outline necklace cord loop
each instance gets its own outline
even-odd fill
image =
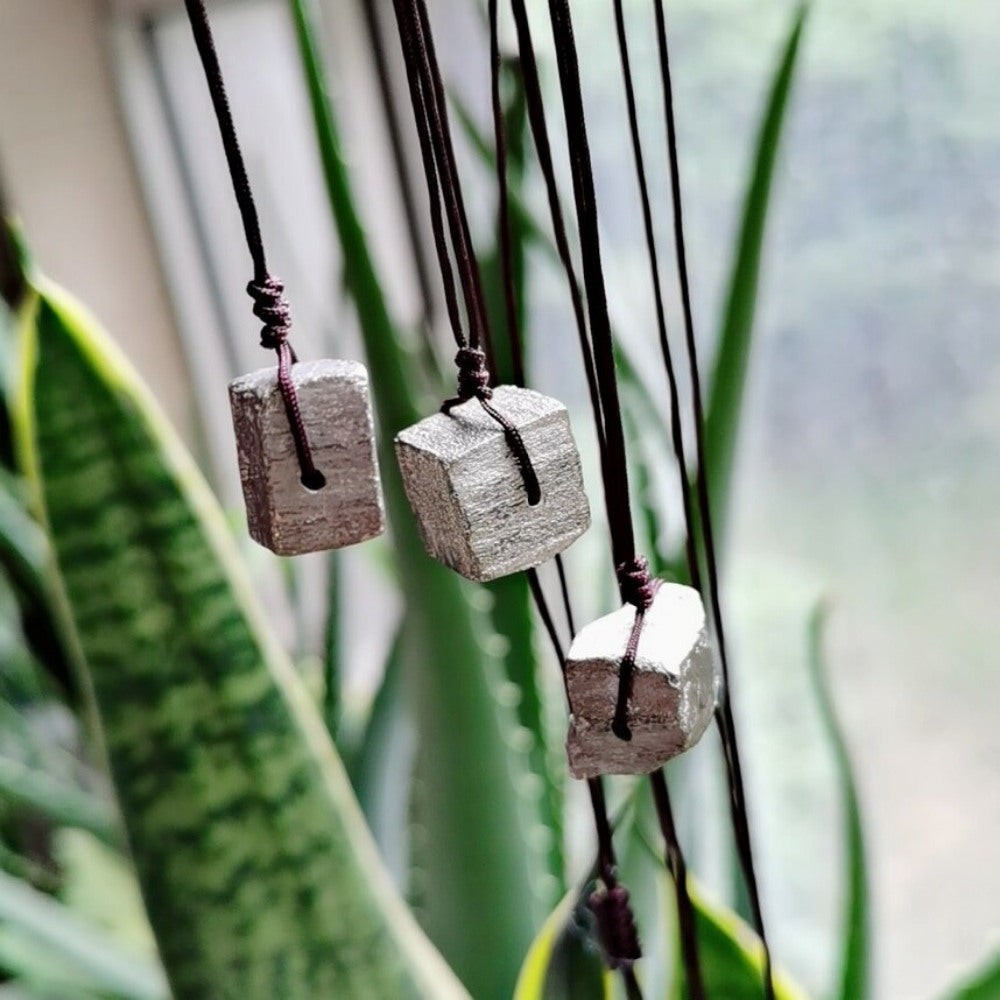
[[[489,384],[490,377],[486,365],[486,354],[477,348],[461,347],[454,358],[458,369],[458,395],[445,401],[440,410],[448,416],[453,408],[473,398],[477,399],[484,410],[502,429],[508,446],[517,464],[525,489],[529,506],[536,506],[541,500],[541,490],[539,480],[522,436],[518,428],[489,401],[493,398],[493,390]]]
[[[613,733],[625,742],[630,741],[633,736],[627,722],[628,702],[630,696],[636,656],[646,613],[653,601],[662,581],[651,576],[647,559],[640,554],[617,566],[616,573],[623,600],[635,607],[636,613],[619,670],[618,690],[615,713],[611,727]]]

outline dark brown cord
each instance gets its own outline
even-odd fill
[[[424,346],[429,356],[433,356],[433,344],[430,338],[436,311],[429,266],[418,222],[415,194],[404,145],[399,109],[389,70],[384,32],[375,0],[360,0],[372,54],[394,165],[414,268],[423,308],[423,321],[420,325],[425,342]]]
[[[618,883],[613,839],[602,782],[599,777],[587,780],[598,839],[598,873],[604,886],[604,893],[593,893],[587,902],[596,917],[603,953],[610,968],[622,969],[630,997],[638,988],[631,965],[642,956],[627,891]]]
[[[615,367],[600,255],[596,204],[577,59],[568,0],[548,0],[560,78],[581,243],[581,249],[605,439],[601,455],[607,509],[616,567],[620,567],[619,586],[623,599],[635,603],[637,614],[619,678],[619,699],[615,719],[620,736],[628,731],[625,722],[632,663],[646,608],[656,592],[650,589],[655,585],[636,558],[628,490],[622,418],[615,380]],[[691,917],[691,906],[684,880],[674,880],[679,915]],[[660,824],[668,849],[674,857],[682,858],[681,847],[671,826]],[[696,953],[686,950],[683,955],[689,982],[700,981]],[[669,804],[667,786],[661,770],[654,784],[660,783],[662,797]]]
[[[202,64],[220,132],[229,172],[242,221],[247,244],[253,262],[254,277],[246,289],[254,300],[254,312],[264,324],[260,345],[277,353],[277,377],[300,468],[303,485],[317,490],[325,484],[324,476],[315,466],[291,371],[296,357],[287,339],[290,329],[290,316],[282,282],[269,273],[256,208],[238,139],[207,14],[203,0],[184,0],[195,42]]]
[[[685,542],[690,581],[694,588],[701,591],[701,574],[697,552],[691,493],[688,487],[683,427],[681,417],[678,383],[668,338],[666,317],[650,197],[644,161],[622,0],[614,0],[615,23],[627,106],[632,149],[641,205],[651,282],[654,298],[658,337],[668,382],[671,438],[679,480],[685,526]]]
[[[629,500],[627,463],[601,254],[596,200],[577,55],[568,0],[548,0],[561,88],[580,240],[580,246],[589,317],[591,342],[603,417],[604,447],[600,458],[614,565],[629,561],[636,554]]]
[[[614,970],[630,967],[641,955],[638,935],[627,889],[620,885],[610,889],[596,890],[588,898],[588,905],[595,916],[599,935],[607,966]]]
[[[529,506],[534,506],[541,502],[541,490],[538,478],[523,438],[518,428],[490,402],[494,393],[489,384],[489,375],[485,365],[486,360],[483,351],[469,347],[459,348],[455,358],[458,369],[458,395],[445,401],[440,408],[443,413],[448,414],[457,406],[473,398],[477,399],[483,409],[502,429],[509,449],[515,459],[525,490]]]
[[[512,7],[517,31],[519,51],[528,115],[539,163],[545,183],[556,245],[567,279],[595,424],[599,447],[602,453],[604,449],[603,418],[591,348],[589,340],[583,298],[575,272],[556,180],[535,53],[524,0],[512,0]]]
[[[489,358],[489,331],[479,269],[475,258],[450,133],[443,83],[437,62],[427,10],[423,0],[393,0],[427,185],[432,225],[451,326],[458,349],[455,359],[458,370],[458,394],[442,404],[441,411],[447,414],[462,402],[475,398],[490,417],[500,426],[520,473],[530,507],[541,502],[541,487],[523,438],[516,426],[490,402],[492,395]],[[442,200],[470,326],[467,338],[462,329],[442,216]]]
[[[673,97],[665,16],[662,0],[654,0],[657,39],[664,104],[673,211],[675,243],[685,325],[685,339],[692,390],[697,461],[696,491],[705,549],[706,572],[716,640],[722,671],[722,684],[715,716],[723,746],[729,780],[731,812],[738,854],[749,896],[754,925],[762,944],[764,955],[763,980],[766,1000],[774,1000],[773,970],[753,856],[745,791],[730,696],[730,677],[720,595],[719,578],[707,478],[704,408],[700,380],[683,222],[683,210]]]
[[[695,916],[693,907],[687,889],[687,869],[677,834],[664,773],[662,769],[650,775],[651,786],[660,827],[666,844],[665,859],[676,886],[683,886],[685,890],[676,892],[681,950],[687,981],[686,1000],[705,1000],[706,994],[700,963]]]
[[[625,602],[634,606],[636,613],[619,670],[619,680],[615,714],[611,726],[612,732],[622,741],[631,741],[632,735],[627,720],[628,708],[634,668],[646,612],[651,606],[662,581],[651,577],[648,562],[644,557],[638,556],[618,566],[616,571],[620,590]]]
[[[498,195],[498,223],[501,272],[508,340],[511,350],[511,360],[515,384],[522,386],[526,383],[521,332],[519,328],[514,274],[513,249],[507,177],[507,153],[506,134],[501,97],[501,57],[499,45],[498,0],[488,0],[488,15],[490,30],[491,101],[494,129],[495,155]]]

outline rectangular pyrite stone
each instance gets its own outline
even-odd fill
[[[620,668],[635,617],[635,608],[630,604],[585,626],[573,640],[566,662],[566,682],[571,714],[567,743],[570,770],[575,778],[589,778],[604,774],[642,774],[652,772],[672,758],[695,745],[712,719],[716,698],[716,672],[700,594],[694,588],[662,582],[644,619],[636,654],[627,714],[632,740],[621,740],[611,729],[617,705]]]
[[[274,367],[236,378],[229,386],[229,390],[249,532],[253,540],[283,556],[344,547],[375,537],[385,531],[382,492],[375,452],[373,425],[367,371],[362,364],[348,360],[320,360],[293,364],[291,371],[314,463],[326,482],[319,489],[309,489],[301,482],[301,469]]]
[[[583,484],[580,462],[566,408],[558,401],[529,389],[502,385],[494,389],[490,404],[518,429],[539,481],[541,501],[530,506],[521,473],[500,425],[473,398],[453,408],[449,414],[437,413],[398,434],[395,445],[405,489],[428,553],[466,577],[478,581],[488,581],[539,565],[565,549],[590,526],[590,510]]]

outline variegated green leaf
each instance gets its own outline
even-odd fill
[[[46,284],[24,308],[22,328],[24,362],[16,417],[21,457],[54,546],[65,624],[78,656],[83,685],[97,715],[148,912],[174,994],[183,1000],[459,997],[464,993],[393,894],[321,720],[256,608],[219,509],[173,432],[108,338],[66,295]]]

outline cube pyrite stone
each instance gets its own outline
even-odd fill
[[[348,360],[320,360],[293,364],[291,372],[314,463],[326,482],[320,489],[308,489],[301,481],[301,469],[274,367],[236,378],[229,388],[250,537],[282,556],[344,547],[382,534],[385,524],[381,486],[375,451],[373,424],[367,372],[362,364]]]
[[[662,582],[645,616],[636,655],[626,719],[633,738],[625,742],[611,731],[618,697],[619,671],[636,613],[630,604],[585,626],[573,640],[566,662],[566,681],[571,714],[567,745],[571,773],[578,778],[589,778],[604,774],[641,774],[650,772],[697,743],[712,718],[717,689],[714,661],[706,631],[705,612],[700,595],[694,588]]]
[[[522,476],[501,427],[474,398],[454,407],[449,414],[437,413],[402,431],[396,438],[396,451],[407,496],[416,516],[425,547],[431,555],[471,580],[488,581],[539,565],[565,549],[590,526],[590,511],[583,485],[580,463],[565,407],[560,402],[529,389],[501,385],[494,389],[490,404],[518,429],[539,481],[542,497],[537,505],[529,505]]]

